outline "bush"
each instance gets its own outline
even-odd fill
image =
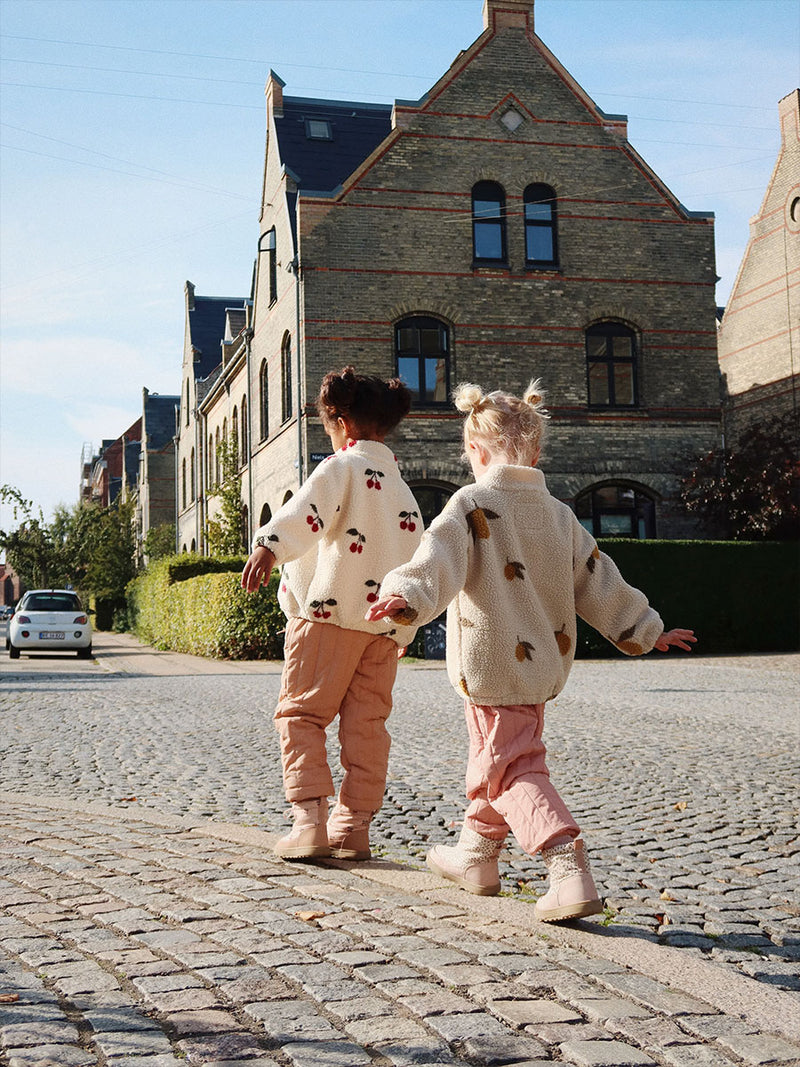
[[[740,653],[800,651],[800,552],[795,542],[669,541],[600,540],[598,545],[616,562],[625,579],[646,594],[652,606],[659,612],[667,629],[679,626],[696,630],[698,653]],[[576,653],[579,657],[619,656],[623,655],[593,629],[579,619]]]
[[[219,559],[183,556],[161,559],[128,586],[130,626],[138,636],[155,647],[215,658],[282,659],[285,618],[277,603],[277,574],[273,574],[268,587],[253,594],[244,593],[239,583],[244,560],[237,557]]]

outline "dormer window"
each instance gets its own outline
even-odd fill
[[[329,141],[333,139],[332,134],[332,127],[330,121],[319,119],[305,119],[306,138],[312,140],[320,140]]]

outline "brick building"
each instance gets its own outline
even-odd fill
[[[752,422],[792,412],[796,428],[800,405],[800,90],[795,89],[778,103],[782,145],[760,209],[750,222],[750,237],[721,324],[719,335],[719,362],[723,377],[726,435],[731,443]]]
[[[97,455],[92,458],[91,469],[86,485],[81,494],[82,502],[95,502],[104,508],[112,504],[122,495],[122,499],[136,487],[138,474],[142,435],[141,431],[142,421],[140,416],[119,438],[103,440]]]
[[[716,447],[720,436],[713,217],[687,211],[627,142],[625,117],[602,112],[533,32],[534,0],[484,0],[484,30],[422,99],[381,105],[291,97],[274,71],[267,81],[267,143],[252,306],[240,337],[235,382],[217,390],[216,423],[246,406],[248,450],[242,465],[243,494],[251,531],[279,507],[331,448],[312,407],[324,372],[352,362],[360,372],[402,376],[414,392],[415,406],[392,444],[429,520],[468,475],[459,455],[461,422],[448,397],[460,380],[520,392],[531,377],[542,377],[553,419],[541,465],[553,493],[573,505],[582,521],[597,534],[674,537],[696,533],[674,502],[683,453]],[[189,445],[194,398],[185,356],[182,430]],[[197,423],[194,439],[212,445]]]
[[[175,523],[176,481],[176,465],[175,442],[177,414],[180,396],[154,394],[143,388],[141,427],[141,444],[136,484],[135,526],[139,560],[143,559],[142,542],[152,528]]]

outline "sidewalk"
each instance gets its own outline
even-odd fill
[[[10,1066],[178,1067],[182,1062],[248,1067],[360,1067],[364,1065],[536,1065],[558,1061],[585,1067],[799,1064],[800,1016],[797,997],[717,967],[702,956],[590,920],[557,926],[538,924],[524,898],[473,898],[427,873],[390,862],[301,864],[280,862],[271,853],[272,835],[247,827],[21,794],[21,790],[0,792],[0,904],[0,992],[19,999],[0,1003],[0,1035]]]

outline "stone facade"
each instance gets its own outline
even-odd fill
[[[800,94],[797,88],[780,101],[781,148],[759,212],[750,222],[750,238],[719,330],[719,359],[724,385],[726,437],[731,445],[749,424],[792,412],[797,426],[800,392]]]

